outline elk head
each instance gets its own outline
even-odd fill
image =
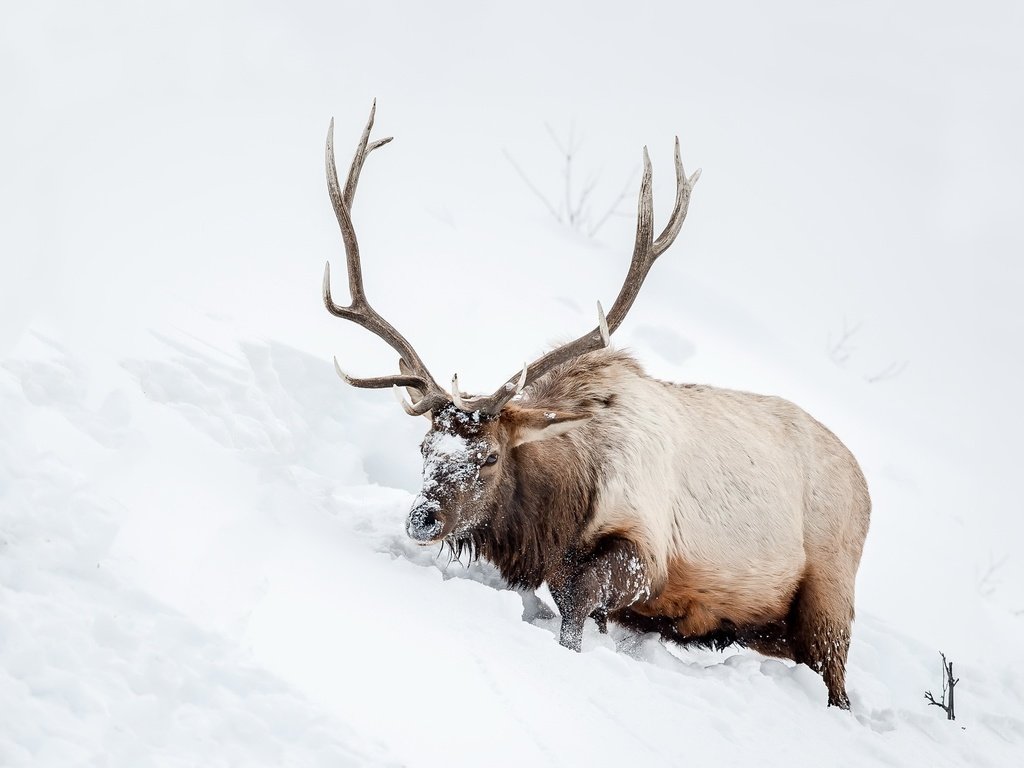
[[[699,169],[687,179],[681,160],[678,136],[674,145],[677,187],[674,209],[663,232],[656,240],[653,236],[652,169],[646,146],[643,152],[644,170],[640,190],[636,239],[631,263],[623,284],[607,316],[598,302],[598,323],[594,329],[575,340],[555,348],[515,373],[490,396],[470,397],[461,392],[455,375],[449,392],[438,385],[410,343],[369,305],[363,286],[359,248],[350,212],[363,162],[372,151],[391,141],[392,137],[369,141],[375,115],[375,101],[358,145],[344,187],[339,184],[334,157],[332,118],[326,143],[326,170],[329,193],[340,228],[346,253],[351,302],[348,307],[336,304],[331,297],[330,264],[325,265],[322,297],[329,313],[371,330],[399,354],[399,374],[370,378],[349,377],[335,361],[336,372],[349,385],[362,388],[392,388],[407,414],[428,416],[432,424],[421,446],[424,458],[423,486],[407,519],[407,533],[422,544],[457,539],[483,524],[506,503],[516,484],[516,450],[520,445],[563,435],[588,420],[583,414],[537,410],[510,401],[547,372],[583,354],[603,348],[629,311],[652,264],[673,243],[685,219],[692,190],[700,174]],[[411,402],[401,394],[402,386],[409,393]]]
[[[525,443],[538,441],[564,434],[587,421],[588,415],[524,408],[510,404],[493,416],[477,411],[468,412],[448,402],[433,413],[431,428],[421,445],[424,461],[422,488],[408,517],[406,529],[410,537],[425,544],[447,539],[460,541],[473,529],[486,525],[496,511],[506,507],[516,486],[517,448]]]

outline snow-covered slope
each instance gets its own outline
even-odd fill
[[[969,20],[930,3],[924,21],[906,9],[862,8],[855,19],[807,8],[727,11],[544,8],[548,25],[463,3],[429,15],[419,4],[349,10],[313,4],[278,10],[181,4],[149,9],[23,6],[0,31],[12,113],[3,125],[0,381],[0,765],[677,765],[692,761],[770,765],[1016,765],[1024,761],[1024,517],[1014,481],[1024,414],[1014,403],[1020,334],[1021,236],[1010,215],[1020,201],[1020,94],[1012,87],[1019,11],[987,5]],[[824,684],[811,670],[743,651],[694,652],[590,625],[579,656],[557,645],[557,623],[483,564],[450,563],[406,539],[403,520],[419,481],[418,443],[426,422],[405,416],[388,394],[348,390],[333,375],[330,354],[363,376],[391,372],[394,356],[376,339],[326,315],[318,297],[323,260],[343,258],[321,173],[323,129],[336,111],[338,156],[348,157],[373,95],[380,96],[377,134],[398,139],[367,162],[355,208],[371,301],[410,337],[440,380],[457,369],[464,387],[487,391],[551,341],[593,327],[593,299],[609,304],[629,260],[632,216],[615,217],[594,241],[554,224],[502,154],[503,146],[544,189],[560,190],[559,161],[542,126],[575,123],[586,136],[579,174],[605,170],[595,194],[613,198],[646,141],[654,158],[656,218],[662,222],[671,198],[671,135],[681,132],[686,165],[705,168],[683,234],[657,265],[615,343],[632,349],[654,375],[778,394],[804,405],[855,450],[869,480],[875,508],[862,566],[848,680],[852,713],[826,709]],[[939,651],[956,662],[958,720],[950,723],[922,695],[941,688]],[[822,349],[845,315],[865,322],[849,364],[837,368]],[[864,377],[901,358],[911,363],[899,378],[871,385]],[[942,113],[951,93],[973,108]]]
[[[1019,621],[935,576],[920,592],[908,572],[927,569],[949,527],[926,509],[934,502],[866,451],[877,513],[861,578],[861,597],[849,672],[853,715],[824,708],[824,685],[812,671],[747,652],[692,653],[618,631],[606,639],[590,628],[581,657],[556,644],[557,619],[540,618],[483,563],[466,568],[408,542],[402,524],[411,499],[408,484],[382,482],[415,471],[416,437],[402,433],[408,420],[390,399],[341,389],[329,364],[279,342],[245,340],[223,322],[192,318],[189,333],[155,334],[150,351],[112,363],[84,360],[39,335],[24,340],[21,356],[4,364],[3,584],[5,765],[86,763],[229,764],[477,764],[484,754],[490,764],[616,764],[641,757],[656,765],[722,754],[767,765],[960,764],[1011,766],[1024,744]],[[951,604],[970,631],[949,633],[962,682],[958,689],[961,720],[949,724],[922,703],[922,692],[939,684],[936,646],[923,627],[931,614],[949,622]],[[912,544],[921,531],[930,529],[928,548]],[[371,460],[387,449],[397,467]],[[900,546],[900,561],[886,560]]]

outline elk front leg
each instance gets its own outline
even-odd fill
[[[581,650],[584,623],[588,615],[603,618],[619,609],[624,608],[649,595],[651,583],[645,562],[634,544],[624,539],[615,539],[602,545],[594,553],[569,566],[565,579],[551,590],[562,617],[560,644],[576,651]]]

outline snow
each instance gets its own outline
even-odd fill
[[[474,484],[478,476],[482,449],[479,441],[471,441],[457,434],[432,429],[423,441],[423,478],[422,493],[431,492],[440,484],[446,487],[440,492],[445,493],[447,488],[453,491],[464,491]]]
[[[467,440],[462,436],[441,432],[431,432],[428,439],[427,448],[428,452],[435,454],[442,458],[469,459],[469,445]]]
[[[165,6],[26,4],[12,8],[0,33],[4,99],[0,315],[0,765],[670,765],[705,761],[767,765],[1019,765],[1024,755],[1024,516],[1015,482],[1021,457],[1021,253],[1022,14],[1015,4],[859,5],[855,13],[797,3],[740,9],[560,5],[512,10],[467,3],[352,8],[314,3],[279,8],[188,3]],[[558,646],[558,621],[531,597],[506,589],[490,565],[454,563],[406,537],[405,519],[422,484],[424,419],[407,417],[386,392],[349,390],[333,374],[332,354],[355,376],[395,373],[394,353],[375,337],[327,315],[318,296],[323,261],[344,262],[323,179],[323,133],[333,112],[341,168],[377,95],[377,136],[397,136],[366,162],[354,208],[369,301],[414,343],[439,381],[454,369],[487,393],[521,360],[594,327],[592,301],[618,290],[632,247],[632,215],[611,218],[596,242],[555,224],[501,152],[504,147],[537,185],[560,191],[560,160],[543,127],[573,124],[586,139],[577,177],[600,172],[600,193],[613,195],[651,146],[658,231],[672,202],[671,138],[679,131],[684,163],[705,169],[677,244],[659,260],[613,344],[633,350],[653,376],[783,395],[805,407],[852,447],[870,483],[875,508],[861,569],[848,679],[852,712],[826,709],[824,683],[809,669],[742,650],[691,651],[587,624],[581,655]],[[957,665],[957,721],[949,722],[922,695],[941,688],[940,650]],[[833,365],[824,346],[848,318],[863,325],[846,366]],[[864,379],[905,358],[910,364],[896,379],[870,384]]]

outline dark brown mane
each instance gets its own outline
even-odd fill
[[[539,445],[527,444],[517,448],[517,470],[510,493],[502,495],[513,500],[508,507],[498,511],[489,526],[473,532],[470,548],[496,565],[510,585],[536,589],[554,571],[575,560],[578,556],[573,547],[579,540],[580,533],[593,516],[593,507],[603,451],[579,449],[577,436],[565,436]],[[615,404],[614,384],[607,372],[616,367],[626,366],[642,375],[640,367],[628,352],[606,349],[583,355],[555,368],[528,388],[521,401],[530,407],[592,415]]]
[[[497,511],[489,526],[473,531],[474,544],[479,553],[494,564],[511,585],[535,589],[554,572],[562,568],[565,561],[574,559],[573,545],[579,541],[580,530],[592,516],[598,468],[591,455],[579,454],[570,439],[557,437],[558,447],[547,445],[543,450],[529,443],[517,449],[517,472],[509,481],[515,485],[510,494],[511,505]],[[562,455],[552,460],[552,450],[556,450]]]

